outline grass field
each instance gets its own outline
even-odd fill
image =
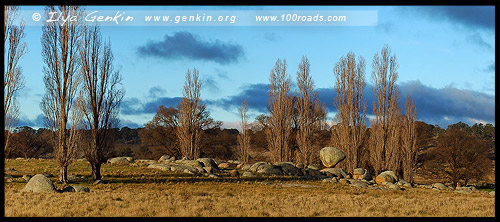
[[[262,178],[257,180],[241,180],[236,178],[216,179],[185,174],[176,174],[148,168],[123,165],[112,166],[105,164],[102,168],[103,179],[109,183],[93,185],[91,179],[79,179],[69,184],[90,187],[90,193],[31,193],[19,192],[27,182],[5,182],[5,217],[28,216],[53,216],[58,217],[79,216],[154,217],[236,217],[247,216],[254,217],[263,216],[338,217],[495,217],[495,198],[485,192],[477,192],[469,194],[455,193],[451,191],[439,191],[420,188],[408,188],[404,191],[384,191],[352,187],[339,184],[324,183],[320,181],[306,181],[285,177]],[[18,171],[28,171],[33,175],[39,173],[53,173],[52,181],[56,181],[58,173],[57,163],[52,160],[5,160],[5,168],[13,168]],[[70,175],[90,177],[90,167],[86,161],[72,163],[68,170]],[[304,186],[290,187],[279,184],[303,184]],[[63,185],[55,183],[57,188],[61,189]],[[259,183],[264,180],[272,185]]]

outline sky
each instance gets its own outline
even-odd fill
[[[120,71],[125,94],[120,109],[120,125],[132,128],[141,127],[153,118],[159,105],[175,107],[181,97],[186,71],[195,67],[199,70],[202,81],[201,99],[207,106],[212,118],[223,121],[225,128],[238,128],[238,110],[243,99],[248,100],[250,119],[267,112],[269,75],[277,59],[286,59],[289,75],[292,81],[292,91],[296,89],[296,73],[301,56],[307,56],[311,64],[310,69],[320,99],[327,107],[329,122],[337,112],[333,106],[334,90],[333,66],[350,51],[366,60],[366,86],[364,93],[367,105],[367,116],[372,118],[372,102],[374,98],[371,76],[373,56],[387,44],[397,57],[399,64],[397,84],[401,95],[400,106],[404,107],[404,100],[408,94],[415,99],[418,120],[444,128],[459,121],[472,125],[476,123],[495,123],[495,35],[494,6],[256,6],[252,7],[234,6],[88,6],[87,12],[108,10],[132,13],[137,9],[147,13],[159,10],[223,11],[258,14],[264,10],[279,10],[286,12],[313,13],[330,10],[369,10],[377,13],[375,25],[320,26],[314,25],[289,26],[285,25],[195,25],[101,25],[102,37],[111,42],[115,68]],[[31,24],[33,11],[43,14],[43,6],[21,6],[21,17],[26,21],[25,40],[29,51],[20,61],[26,85],[18,94],[20,109],[19,126],[43,127],[43,116],[39,106],[44,92],[41,49],[42,26]]]

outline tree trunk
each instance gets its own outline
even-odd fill
[[[91,164],[92,168],[92,176],[94,181],[99,180],[101,180],[102,176],[101,178],[100,168],[101,170],[101,164],[99,163],[93,163]]]
[[[67,170],[68,166],[62,166],[60,170],[60,182],[64,184],[68,183]]]

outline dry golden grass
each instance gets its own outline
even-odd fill
[[[197,217],[286,216],[311,217],[315,216],[352,217],[384,217],[388,216],[401,217],[495,217],[495,198],[484,193],[461,194],[448,191],[439,191],[416,188],[411,188],[404,191],[383,191],[351,187],[338,184],[328,184],[317,181],[285,181],[285,178],[275,178],[267,181],[274,183],[297,183],[314,185],[319,187],[294,187],[270,186],[249,181],[239,182],[224,180],[215,181],[202,177],[190,177],[186,175],[179,175],[142,167],[103,165],[103,178],[111,183],[105,184],[93,185],[91,180],[83,180],[75,183],[91,188],[91,193],[29,193],[19,192],[26,182],[15,182],[5,183],[5,217],[26,216],[50,216],[61,217],[65,216],[172,217],[182,217],[186,216]],[[27,172],[31,168],[33,173],[42,173],[46,169],[57,177],[57,166],[54,161],[42,160],[6,160],[5,167]],[[70,174],[91,175],[87,162],[75,162],[69,170]],[[59,189],[63,185],[56,184]],[[51,178],[54,182],[56,177]]]

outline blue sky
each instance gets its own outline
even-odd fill
[[[371,90],[371,65],[373,56],[387,43],[397,56],[400,65],[398,82],[403,104],[407,93],[415,98],[419,120],[445,128],[450,124],[462,121],[471,125],[477,122],[494,124],[495,84],[495,49],[494,6],[372,6],[354,7],[346,6],[254,7],[250,8],[217,6],[191,7],[180,7],[91,6],[87,10],[227,10],[376,10],[378,14],[378,26],[118,26],[101,26],[103,37],[111,41],[115,67],[120,70],[126,92],[121,108],[120,118],[122,126],[141,127],[153,117],[159,105],[175,106],[181,96],[187,69],[195,67],[199,70],[203,85],[201,97],[214,119],[223,121],[225,127],[236,128],[238,119],[237,109],[245,97],[249,102],[249,113],[252,120],[258,115],[266,112],[267,94],[270,70],[278,58],[285,58],[288,65],[288,72],[294,83],[298,65],[302,56],[306,55],[311,63],[311,73],[321,99],[327,106],[330,119],[336,113],[332,104],[334,96],[334,79],[332,69],[336,62],[350,51],[366,59],[366,83],[365,96],[368,106],[367,111],[370,116],[373,97]],[[18,98],[21,112],[19,125],[43,127],[42,116],[39,106],[44,91],[40,39],[42,32],[41,26],[27,26],[25,30],[28,53],[20,61],[27,86],[19,92]],[[21,10],[38,10],[43,14],[43,6],[21,6]]]

